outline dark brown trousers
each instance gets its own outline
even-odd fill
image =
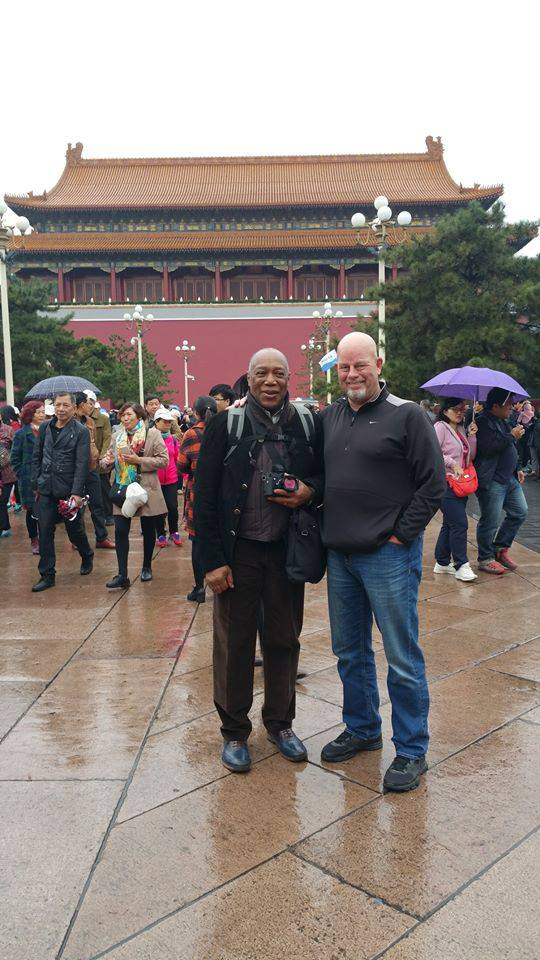
[[[232,568],[234,587],[214,597],[214,699],[222,724],[221,730],[225,740],[246,740],[252,729],[249,714],[253,700],[254,665],[258,614],[261,604],[264,611],[264,627],[261,642],[264,664],[264,704],[262,710],[263,721],[267,729],[273,732],[290,727],[295,714],[295,687],[300,647],[299,638],[303,623],[304,585],[290,583],[285,572],[285,544],[281,542],[268,543],[238,539]]]

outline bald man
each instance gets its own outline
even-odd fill
[[[298,409],[288,400],[289,368],[285,355],[271,347],[257,352],[250,361],[248,375],[249,390],[245,410],[235,412],[235,424],[227,411],[216,415],[207,425],[198,462],[195,491],[195,529],[208,584],[214,592],[214,701],[220,717],[224,745],[221,762],[234,773],[247,772],[251,764],[247,742],[251,731],[249,712],[252,705],[257,616],[261,603],[264,609],[263,647],[265,692],[262,716],[269,737],[288,761],[304,761],[308,753],[291,728],[295,713],[295,689],[303,615],[304,585],[290,582],[286,575],[286,540],[291,510],[312,500],[320,502],[323,488],[322,429],[318,418],[306,417],[312,430],[307,433]],[[298,479],[298,491],[289,493],[277,487],[269,497],[264,480],[284,470]]]
[[[392,705],[393,740],[397,755],[384,776],[384,789],[402,792],[416,788],[427,767],[429,697],[423,656],[418,639],[418,589],[422,572],[422,532],[438,509],[446,488],[444,465],[436,435],[424,412],[414,403],[394,397],[380,378],[383,363],[372,338],[363,333],[350,333],[338,345],[338,378],[345,395],[323,411],[325,478],[324,507],[324,540],[328,548],[328,590],[333,650],[338,659],[338,670],[344,687],[343,716],[345,730],[322,750],[322,760],[340,763],[360,752],[382,749],[378,686],[372,644],[372,624],[374,616],[382,635],[388,666],[388,689]]]

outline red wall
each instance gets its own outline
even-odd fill
[[[172,372],[170,382],[171,398],[183,406],[184,390],[183,363],[182,354],[175,351],[175,346],[185,339],[196,346],[196,351],[190,353],[189,371],[196,379],[190,382],[190,404],[198,394],[206,393],[214,384],[221,382],[233,384],[247,369],[248,361],[257,349],[271,346],[281,350],[288,358],[291,371],[291,396],[306,395],[308,391],[299,385],[307,361],[300,347],[313,333],[313,320],[309,317],[277,318],[156,320],[145,333],[145,343]],[[123,319],[102,321],[83,320],[70,322],[70,326],[77,338],[90,336],[106,342],[112,334],[118,334],[130,341],[132,334]],[[333,332],[342,335],[349,332],[357,314],[351,310],[351,315],[333,322]]]

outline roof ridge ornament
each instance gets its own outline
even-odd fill
[[[428,155],[431,159],[438,160],[442,160],[444,149],[443,144],[440,136],[435,140],[432,136],[428,135],[425,141]]]
[[[71,143],[68,143],[66,154],[66,161],[68,165],[74,164],[80,162],[82,158],[83,145],[81,142],[77,142],[73,148]]]

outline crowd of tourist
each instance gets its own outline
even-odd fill
[[[222,762],[236,774],[250,770],[249,738],[257,632],[261,643],[265,689],[263,720],[269,737],[288,761],[306,760],[307,750],[292,728],[306,582],[321,580],[326,563],[332,646],[343,687],[343,732],[322,749],[322,760],[332,764],[383,747],[372,633],[373,617],[381,632],[387,662],[395,756],[384,777],[385,789],[400,792],[416,788],[427,767],[429,694],[418,630],[418,588],[422,577],[423,531],[440,508],[442,523],[435,548],[434,574],[449,575],[473,589],[478,577],[468,557],[468,497],[475,492],[481,512],[476,532],[479,570],[498,577],[517,568],[510,548],[528,513],[523,484],[526,475],[540,480],[540,420],[532,405],[495,386],[474,406],[456,396],[418,404],[395,397],[387,388],[374,341],[364,333],[350,333],[339,342],[336,367],[343,396],[319,412],[313,402],[290,400],[288,361],[277,349],[262,349],[253,356],[246,376],[233,385],[218,384],[186,410],[155,396],[106,412],[91,390],[26,402],[20,411],[7,405],[0,410],[0,539],[9,539],[12,515],[24,510],[30,550],[39,557],[36,593],[56,586],[55,530],[61,522],[81,560],[81,577],[94,572],[94,550],[116,550],[118,571],[106,584],[107,590],[128,589],[130,532],[143,537],[142,583],[152,581],[155,550],[182,548],[184,531],[190,540],[194,585],[186,599],[203,604],[208,586],[214,594],[214,696],[224,742]],[[85,521],[87,506],[96,545],[91,546]]]

